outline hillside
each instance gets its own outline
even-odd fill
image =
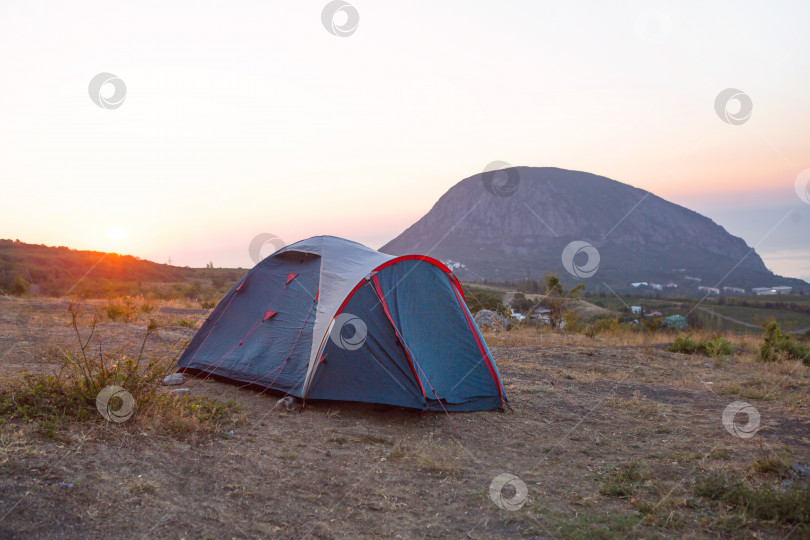
[[[598,250],[598,270],[585,282],[589,290],[631,291],[630,282],[673,283],[678,285],[678,294],[698,295],[697,286],[730,286],[744,288],[783,285],[810,291],[810,285],[801,280],[777,276],[768,270],[759,255],[740,238],[733,236],[709,218],[640,189],[595,174],[552,168],[517,167],[498,172],[504,177],[500,184],[497,176],[480,174],[464,179],[444,194],[428,213],[379,250],[390,254],[423,253],[454,263],[454,269],[461,279],[499,281],[537,278],[550,269],[572,282],[580,280],[563,267],[563,251],[571,242],[584,241]],[[589,262],[585,253],[581,251],[572,261],[581,268]]]
[[[14,293],[33,292],[48,296],[61,296],[69,293],[81,296],[104,296],[112,294],[140,294],[145,283],[180,283],[195,279],[208,280],[220,286],[236,281],[245,271],[236,269],[196,269],[156,263],[128,255],[90,251],[75,250],[65,247],[52,247],[9,240],[0,240],[0,293]]]

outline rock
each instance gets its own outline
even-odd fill
[[[179,389],[174,389],[170,392],[180,395],[188,394],[191,390],[188,388],[177,388]]]
[[[810,466],[804,466],[794,463],[791,466],[792,471],[794,471],[799,476],[810,477]]]
[[[297,410],[298,404],[293,396],[285,396],[277,401],[273,409],[282,409],[291,412]]]
[[[180,373],[174,373],[164,378],[162,383],[167,386],[184,384],[186,378]]]
[[[509,328],[513,325],[510,321],[501,315],[489,310],[481,309],[475,316],[475,321],[480,329],[489,328],[496,330],[504,330]]]

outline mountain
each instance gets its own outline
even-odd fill
[[[697,286],[750,288],[783,285],[810,292],[810,283],[774,275],[751,247],[708,218],[643,190],[595,174],[547,167],[513,167],[475,175],[461,181],[444,194],[427,214],[379,250],[391,254],[421,253],[449,262],[459,277],[467,280],[513,281],[526,278],[539,279],[549,268],[571,283],[583,280],[590,291],[642,291],[631,286],[631,282],[674,283],[680,287],[669,289],[680,294],[698,294]]]

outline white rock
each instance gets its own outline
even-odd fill
[[[179,385],[185,383],[185,377],[180,373],[175,373],[168,376],[163,379],[163,385],[169,386],[172,385]]]

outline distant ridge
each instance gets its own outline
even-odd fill
[[[235,281],[245,270],[199,269],[161,264],[126,255],[94,251],[74,250],[63,246],[57,247],[24,243],[16,240],[0,239],[0,293],[13,294],[28,292],[50,296],[76,295],[98,297],[115,293],[126,294],[139,294],[143,283],[175,283],[195,279],[210,279],[215,276]]]

